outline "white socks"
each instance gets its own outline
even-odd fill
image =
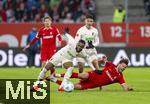
[[[38,77],[38,81],[39,80],[44,78],[47,71],[48,70],[44,67],[40,73]]]
[[[72,74],[73,67],[69,67],[66,72],[64,76],[64,78],[59,88],[62,88],[65,82],[67,82],[70,78]]]
[[[58,78],[56,78],[52,75],[49,76],[49,77],[51,81],[56,83],[57,79]]]

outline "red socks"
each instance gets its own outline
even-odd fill
[[[60,80],[58,80],[55,82],[59,85],[61,85],[62,81]]]

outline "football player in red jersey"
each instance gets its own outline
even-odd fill
[[[101,74],[98,74],[94,71],[87,72],[83,73],[73,73],[71,77],[73,78],[77,78],[81,79],[79,83],[75,83],[74,85],[75,89],[81,90],[85,89],[89,89],[93,88],[100,87],[111,84],[115,83],[119,83],[125,91],[129,91],[134,90],[128,86],[125,82],[123,75],[122,71],[123,72],[124,71],[128,64],[128,59],[121,59],[118,64],[117,66],[113,64],[114,63],[107,61],[105,58],[104,62],[105,60],[105,65]],[[59,80],[55,80],[56,83],[59,84],[62,82]],[[61,74],[61,78],[63,75],[64,74]],[[52,78],[51,80],[54,82],[54,81]]]
[[[44,19],[43,24],[44,22],[44,27],[40,28],[39,32],[38,33],[34,39],[22,50],[24,51],[37,41],[38,39],[42,38],[42,43],[40,55],[41,56],[42,66],[43,68],[45,65],[47,60],[48,60],[53,56],[56,51],[56,40],[57,36],[60,42],[62,40],[59,30],[55,27],[50,24],[52,24],[52,20],[50,16],[45,16]]]

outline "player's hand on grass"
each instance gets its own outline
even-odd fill
[[[102,74],[102,70],[100,70],[96,69],[95,71],[94,69],[95,73],[100,74]]]
[[[99,86],[99,90],[102,91],[103,89],[103,87],[101,86]]]
[[[94,44],[93,46],[92,41],[88,41],[88,46],[86,47],[87,49],[94,48]]]
[[[128,91],[133,91],[135,89],[132,88],[128,88]]]

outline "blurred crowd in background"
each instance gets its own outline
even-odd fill
[[[96,18],[95,14],[95,1],[93,0],[0,0],[0,22],[3,23],[7,22],[8,23],[27,22],[40,22],[42,17],[49,15],[52,17],[54,23],[55,22],[72,23],[77,22],[81,22],[84,18],[85,15],[90,13],[91,14]]]

